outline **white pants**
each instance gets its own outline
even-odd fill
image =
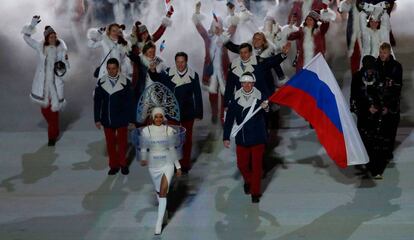
[[[210,93],[217,94],[219,89],[221,94],[224,95],[225,89],[225,84],[223,76],[220,71],[219,73],[214,72],[212,76],[210,78],[210,83],[208,87],[209,94]]]

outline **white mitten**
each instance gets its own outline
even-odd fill
[[[31,21],[30,26],[34,28],[37,24],[41,22],[40,16],[33,16],[32,20]]]

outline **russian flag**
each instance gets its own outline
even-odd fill
[[[366,164],[369,160],[367,153],[357,129],[347,103],[333,74],[322,54],[319,53],[298,73],[294,76],[274,94],[270,97],[270,101],[278,104],[287,106],[293,109],[313,126],[320,142],[325,149],[328,155],[339,167],[344,168],[351,165]]]

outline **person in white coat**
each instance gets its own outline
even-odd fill
[[[350,59],[351,72],[353,74],[360,70],[361,54],[361,45],[362,47],[361,41],[360,20],[360,16],[357,7],[356,0],[342,0],[339,5],[338,10],[342,15],[347,15],[348,20],[347,21],[346,36],[348,51],[348,56]]]
[[[109,0],[107,1],[113,5],[113,13],[115,17],[115,22],[124,24],[126,19],[126,4],[127,6],[130,2],[130,0]]]
[[[154,233],[157,235],[161,234],[163,221],[166,209],[169,185],[174,174],[174,168],[177,168],[176,175],[181,177],[181,167],[179,161],[179,155],[175,146],[171,146],[171,140],[177,132],[174,128],[164,124],[166,121],[164,110],[160,107],[155,107],[151,112],[152,124],[142,129],[142,137],[141,142],[150,142],[146,148],[141,148],[141,166],[149,166],[149,172],[156,190],[159,203],[158,208],[158,215]]]
[[[379,56],[379,51],[381,43],[390,43],[390,29],[391,27],[389,14],[387,13],[385,8],[380,4],[375,5],[369,4],[365,4],[365,10],[360,12],[360,26],[362,38],[362,56],[370,55],[376,58]]]
[[[22,29],[23,38],[26,43],[37,52],[38,58],[36,72],[33,80],[31,93],[30,94],[32,101],[41,105],[41,111],[48,124],[48,137],[49,139],[48,146],[54,146],[59,136],[59,111],[62,109],[66,102],[64,96],[64,81],[67,69],[69,69],[69,65],[67,53],[67,48],[65,42],[57,37],[55,30],[50,26],[46,26],[43,35],[44,35],[44,39],[40,41],[33,39],[32,36],[36,29],[36,25],[41,21],[39,16],[34,16],[30,24],[26,26]]]
[[[93,28],[89,29],[87,33],[88,43],[88,47],[93,48],[97,48],[102,47],[102,57],[100,63],[99,75],[98,75],[97,79],[101,78],[107,74],[106,67],[108,59],[113,58],[117,59],[121,65],[121,71],[125,76],[129,76],[132,71],[131,64],[127,57],[130,47],[127,41],[123,38],[122,31],[123,26],[116,23],[112,23],[105,28],[99,28],[101,29]]]

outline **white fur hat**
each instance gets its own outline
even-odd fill
[[[151,112],[151,116],[154,120],[155,115],[160,114],[162,114],[165,121],[166,117],[165,119],[165,113],[163,108],[161,107],[154,107]]]

